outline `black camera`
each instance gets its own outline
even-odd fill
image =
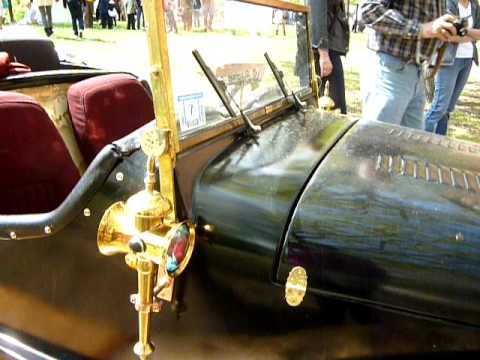
[[[462,18],[457,18],[453,23],[456,29],[457,35],[461,37],[466,36],[468,32],[468,19],[470,16]]]

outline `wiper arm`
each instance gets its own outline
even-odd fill
[[[296,110],[305,111],[307,104],[299,99],[296,93],[292,90],[290,90],[290,94],[287,89],[287,86],[284,80],[284,76],[282,72],[278,70],[277,66],[275,64],[271,59],[267,51],[264,55],[271,70],[283,94],[286,99],[291,95],[293,98]]]
[[[235,117],[236,114],[231,105],[232,102],[238,110],[242,118],[249,129],[254,132],[259,132],[261,129],[261,127],[252,123],[252,122],[247,115],[243,110],[237,103],[232,95],[228,91],[226,86],[224,82],[217,79],[217,78],[212,71],[205,62],[200,54],[198,50],[193,50],[192,53],[199,65],[201,67],[207,78],[215,90],[231,117]]]

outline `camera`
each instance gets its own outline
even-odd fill
[[[458,36],[462,37],[467,35],[468,31],[468,18],[470,17],[466,17],[462,18],[457,18],[453,23],[454,27],[455,26],[457,33]]]

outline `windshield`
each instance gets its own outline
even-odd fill
[[[217,79],[221,81],[240,108],[246,111],[257,109],[284,97],[278,84],[264,56],[266,51],[282,73],[289,90],[294,92],[309,88],[310,84],[306,22],[307,16],[303,13],[283,10],[231,0],[218,0],[211,4],[213,9],[204,6],[201,13],[196,14],[193,8],[192,24],[187,21],[178,22],[169,13],[173,8],[166,8],[167,29],[169,28],[168,42],[175,107],[179,132],[182,138],[199,131],[214,126],[231,118],[231,114],[226,109],[192,54],[194,50],[198,51]],[[190,17],[187,1],[180,1],[182,8],[180,12]],[[239,109],[232,105],[235,114],[239,115]]]

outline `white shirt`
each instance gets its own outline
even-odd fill
[[[474,50],[472,42],[463,43],[459,44],[457,49],[456,58],[473,58]],[[473,28],[473,19],[472,15],[471,2],[469,1],[467,7],[464,7],[460,2],[458,3],[459,9],[459,14],[461,18],[469,16],[468,21],[468,28]]]

